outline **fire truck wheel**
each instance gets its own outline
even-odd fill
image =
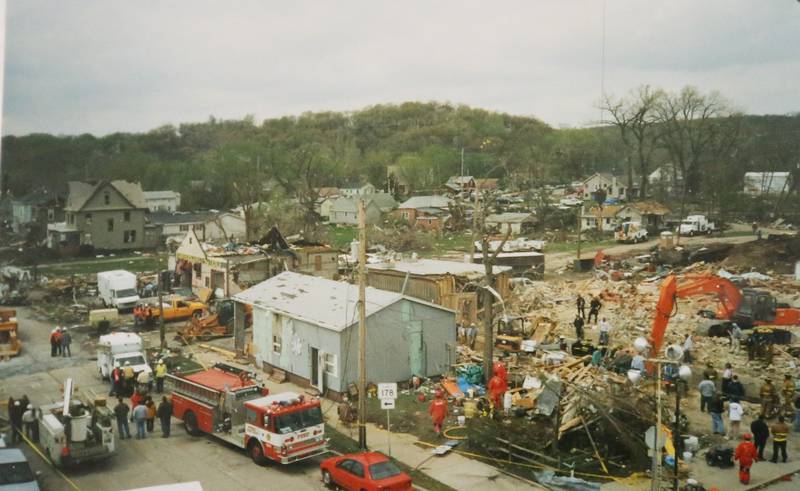
[[[257,440],[252,440],[248,446],[248,453],[250,454],[251,458],[256,465],[262,466],[266,464],[266,459],[263,453],[263,449],[261,445]]]
[[[322,479],[323,483],[327,488],[332,489],[334,488],[334,484],[330,472],[326,470],[322,470]]]
[[[212,331],[208,330],[207,331],[203,331],[199,336],[200,340],[206,342],[211,340],[213,336],[213,335]]]
[[[186,411],[183,418],[184,422],[184,426],[186,431],[189,435],[196,436],[201,434],[198,427],[196,415],[191,411]]]
[[[200,310],[196,310],[192,312],[192,317],[196,318],[200,318],[202,315],[202,311]]]

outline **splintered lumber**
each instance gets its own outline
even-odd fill
[[[605,473],[609,474],[607,467],[602,457],[592,436],[587,424],[585,420],[582,416],[579,416],[582,423],[585,431],[588,437],[594,451],[595,455],[599,461]]]

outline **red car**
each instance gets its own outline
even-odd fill
[[[328,487],[340,487],[349,491],[412,491],[412,480],[406,473],[401,471],[389,458],[379,452],[362,452],[364,453],[348,454],[330,458],[323,461],[320,465],[323,483]]]

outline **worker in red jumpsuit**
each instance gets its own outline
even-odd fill
[[[737,447],[734,454],[734,459],[739,461],[740,466],[739,473],[739,479],[742,484],[749,484],[750,478],[750,469],[752,465],[757,459],[757,453],[755,445],[751,442],[752,436],[748,432],[742,436],[743,440]]]
[[[434,430],[438,435],[441,431],[442,425],[448,412],[448,404],[440,388],[435,391],[435,398],[431,403],[429,407],[429,413],[434,426]]]
[[[508,390],[507,377],[507,372],[505,366],[502,362],[494,362],[493,369],[494,376],[491,378],[487,387],[492,402],[495,410],[501,410],[503,405],[503,395]]]

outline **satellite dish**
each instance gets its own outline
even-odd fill
[[[677,361],[683,358],[683,350],[680,345],[676,344],[672,344],[667,347],[665,351],[665,354],[668,360]]]

